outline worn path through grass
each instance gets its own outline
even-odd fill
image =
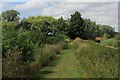
[[[46,67],[40,71],[40,74],[36,74],[38,75],[35,77],[39,77],[37,76],[44,78],[83,78],[84,76],[82,68],[78,60],[76,59],[75,54],[76,50],[75,47],[71,46],[69,48],[62,51],[60,55],[58,55],[56,59],[53,61]]]

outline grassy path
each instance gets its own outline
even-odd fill
[[[62,51],[60,55],[57,55],[59,56],[46,67],[40,71],[40,74],[36,75],[43,78],[83,78],[84,74],[83,76],[83,72],[82,69],[78,60],[76,59],[75,54],[76,49],[75,48],[71,46],[72,47],[70,47],[67,49],[63,51]]]

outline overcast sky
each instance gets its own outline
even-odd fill
[[[40,0],[42,1],[34,0],[28,0],[30,1],[25,0],[21,1],[17,0],[9,0],[9,2],[5,0],[4,1],[3,3],[2,1],[2,7],[0,4],[0,9],[3,11],[7,10],[14,9],[20,12],[21,13],[21,17],[25,17],[41,15],[54,16],[52,17],[59,18],[61,15],[65,19],[69,18],[71,14],[72,14],[76,11],[79,11],[81,14],[83,18],[88,18],[92,20],[93,21],[97,22],[99,24],[103,24],[112,26],[117,32],[118,30],[118,5],[117,1],[119,0],[102,0],[98,2],[98,0],[62,0],[58,2],[58,0],[51,0],[53,1],[47,0]],[[109,1],[111,2],[108,2]]]

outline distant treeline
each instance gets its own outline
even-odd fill
[[[96,36],[97,37],[101,37],[106,34],[110,36],[110,37],[114,37],[114,36],[116,33],[114,29],[110,26],[106,25],[96,24],[97,23],[90,20],[91,19],[86,19],[82,18],[80,13],[77,11],[73,14],[72,14],[70,18],[66,20],[63,19],[63,17],[61,17],[57,19],[56,19],[51,16],[35,16],[27,18],[20,19],[19,15],[21,14],[17,11],[13,10],[7,10],[9,11],[2,12],[3,27],[6,28],[12,25],[13,26],[15,26],[17,28],[23,28],[25,30],[30,30],[31,28],[34,29],[38,29],[43,33],[51,35],[58,33],[62,33],[68,36],[72,39],[76,39],[74,38],[79,37],[83,39],[90,39],[94,40]],[[4,26],[8,25],[7,26],[7,27]]]

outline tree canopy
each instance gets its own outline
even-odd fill
[[[75,13],[71,15],[70,21],[70,25],[68,29],[68,34],[70,38],[75,39],[77,37],[83,37],[82,34],[83,36],[84,32],[83,20],[80,13],[77,11]]]
[[[7,10],[9,11],[2,12],[3,26],[4,28],[8,28],[10,25],[13,29],[13,27],[19,28],[23,28],[25,30],[35,29],[40,31],[41,33],[46,34],[51,33],[51,34],[55,33],[53,34],[57,34],[59,33],[64,34],[69,37],[69,38],[74,39],[77,37],[79,37],[83,39],[90,39],[94,40],[96,36],[97,38],[98,36],[102,37],[105,33],[106,34],[110,35],[110,37],[114,37],[115,33],[114,29],[110,26],[106,25],[96,24],[97,23],[90,20],[91,19],[86,19],[82,18],[80,12],[77,11],[73,14],[72,14],[70,18],[66,20],[63,19],[63,17],[57,18],[59,19],[54,18],[51,16],[29,16],[31,17],[21,19],[21,21],[19,21],[20,18],[19,17],[20,13],[18,11],[14,10]],[[20,23],[18,24],[14,23],[17,22],[16,21]]]
[[[2,17],[3,21],[9,22],[9,21],[13,22],[11,21],[17,21],[21,18],[19,18],[20,13],[18,11],[14,10],[7,10],[9,11],[2,12]]]

